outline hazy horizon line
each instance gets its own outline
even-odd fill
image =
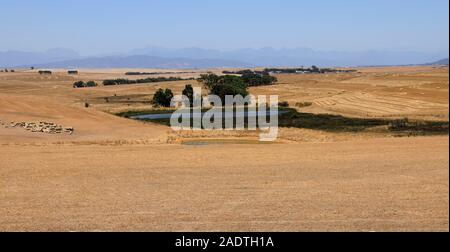
[[[270,46],[256,47],[242,47],[234,49],[219,49],[207,47],[192,46],[182,47],[171,47],[155,45],[148,45],[148,46],[125,49],[121,51],[117,51],[93,53],[83,53],[82,50],[62,46],[50,47],[46,49],[0,49],[0,52],[14,52],[37,53],[46,53],[55,50],[62,50],[71,51],[78,54],[82,57],[101,56],[110,56],[133,55],[141,55],[139,54],[134,54],[131,52],[138,50],[152,49],[173,50],[181,50],[198,49],[200,50],[222,52],[224,53],[248,50],[272,50],[276,51],[291,50],[307,50],[312,52],[331,53],[353,53],[376,52],[410,53],[431,54],[445,54],[449,55],[450,51],[424,51],[418,50],[396,49],[377,49],[355,50],[346,50],[342,49],[327,50],[304,46],[294,47],[274,47]]]

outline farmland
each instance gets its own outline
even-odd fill
[[[407,120],[448,125],[449,115],[448,99],[449,87],[448,67],[421,67],[358,68],[356,72],[313,74],[277,74],[277,85],[250,87],[250,93],[256,95],[277,95],[299,113],[293,124],[281,128],[278,140],[270,144],[259,144],[257,132],[237,131],[197,131],[173,132],[168,126],[118,117],[117,113],[152,109],[150,102],[158,88],[169,88],[179,95],[187,84],[200,85],[194,80],[187,80],[125,85],[103,86],[75,89],[72,84],[77,81],[93,81],[100,83],[107,79],[139,79],[143,76],[126,75],[127,72],[157,73],[155,77],[197,78],[208,71],[221,74],[223,69],[185,71],[145,69],[79,69],[79,75],[68,75],[66,70],[53,69],[51,75],[39,75],[37,71],[21,70],[0,74],[0,121],[8,123],[42,121],[73,128],[73,134],[43,134],[14,127],[0,127],[0,231],[11,231],[227,231],[448,231],[449,145],[448,133],[417,135],[398,134],[386,130],[386,125],[370,125],[362,130],[329,130],[313,123],[319,120],[339,122],[339,118],[347,118],[361,122],[385,120]],[[210,144],[186,145],[185,142],[202,141]]]

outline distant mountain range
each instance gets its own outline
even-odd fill
[[[418,64],[426,62],[432,62],[438,59],[443,58],[449,53],[427,53],[407,52],[385,51],[339,52],[341,51],[318,51],[308,48],[280,49],[269,48],[271,47],[256,49],[243,49],[228,51],[224,51],[196,48],[171,49],[160,47],[145,47],[147,48],[137,49],[130,52],[131,55],[149,55],[163,57],[182,57],[198,59],[204,58],[232,59],[250,63],[257,66],[309,66],[313,65],[322,66],[356,66],[379,65],[395,65]]]
[[[445,58],[447,59],[443,59],[435,62],[424,64],[427,65],[449,65],[449,58]]]
[[[253,65],[251,64],[234,60],[218,59],[201,59],[179,58],[167,58],[142,55],[136,55],[134,56],[118,56],[96,57],[92,57],[79,59],[60,61],[42,64],[32,65],[37,68],[150,68],[171,69],[169,68],[182,69],[209,68],[229,67],[230,68],[251,67]],[[27,65],[23,67],[31,67],[31,65]]]
[[[172,49],[160,47],[147,47],[140,49],[136,49],[118,56],[83,57],[73,50],[67,49],[53,49],[42,53],[14,51],[0,52],[0,67],[29,67],[33,66],[37,68],[162,68],[206,68],[229,67],[235,68],[248,67],[272,67],[307,66],[315,65],[323,67],[344,66],[404,65],[419,64],[426,62],[433,62],[437,59],[446,57],[449,53],[428,53],[381,51],[348,52],[318,51],[307,48],[285,49],[264,48],[258,49],[243,49],[228,51],[224,51],[196,48]],[[446,63],[449,59],[432,64]]]
[[[41,64],[52,62],[62,61],[67,60],[71,60],[81,58],[79,54],[73,50],[60,48],[56,48],[42,52],[32,52],[12,51],[0,52],[0,67],[14,67],[26,65]]]

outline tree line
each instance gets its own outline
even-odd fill
[[[154,78],[149,78],[133,80],[120,78],[118,79],[114,79],[104,80],[103,83],[104,86],[117,85],[139,84],[150,83],[162,82],[175,81],[188,80],[192,80],[195,78],[183,79],[185,78],[173,77],[158,77]]]
[[[223,71],[223,74],[230,75],[238,75],[242,78],[244,83],[245,83],[250,87],[255,86],[259,86],[270,85],[274,84],[278,81],[276,77],[270,75],[268,71],[254,71],[250,70],[246,69],[248,70],[241,70],[233,72],[234,71]]]
[[[271,73],[284,74],[313,73],[347,73],[356,72],[356,70],[349,69],[343,70],[328,68],[320,68],[316,66],[312,66],[309,68],[303,68],[305,67],[297,68],[267,68],[263,70],[263,72],[269,74]]]
[[[125,75],[131,75],[129,76],[138,75],[153,75],[170,74],[192,74],[196,72],[126,72]]]
[[[78,88],[95,87],[99,85],[94,81],[88,81],[86,82],[82,81],[78,81],[73,84],[73,88]]]

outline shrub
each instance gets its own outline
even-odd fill
[[[74,83],[73,86],[75,88],[81,88],[85,87],[86,84],[82,81],[78,81]]]
[[[407,126],[410,126],[410,123],[408,118],[404,118],[402,119],[394,120],[390,122],[389,127],[390,130],[401,130],[409,127]]]
[[[74,89],[75,88],[80,88],[91,87],[95,87],[99,85],[97,83],[93,81],[89,81],[85,83],[86,82],[81,81],[78,81],[73,84]]]
[[[95,82],[93,81],[89,81],[86,83],[86,87],[95,87],[99,85]]]
[[[284,102],[279,102],[278,106],[280,107],[284,107],[285,108],[289,107],[289,103],[286,101],[282,101]]]

